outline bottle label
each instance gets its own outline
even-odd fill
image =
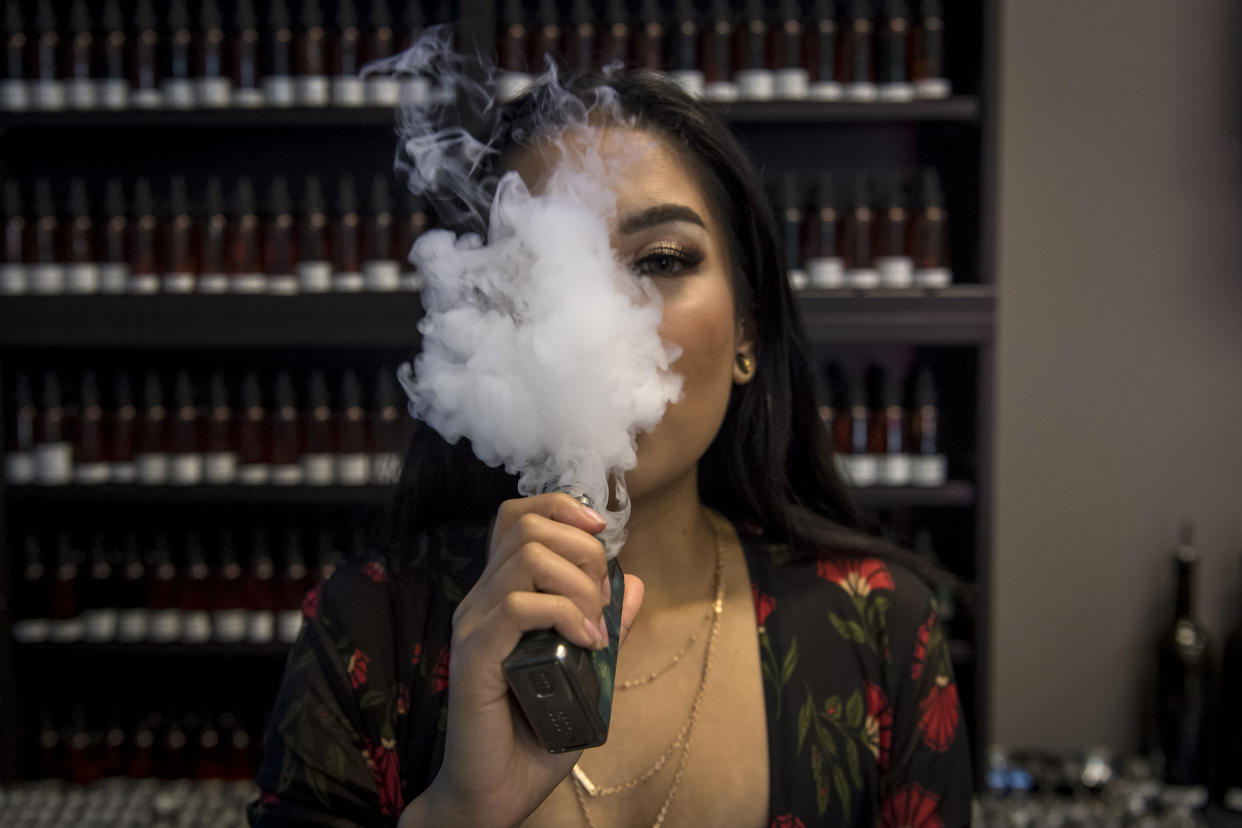
[[[99,485],[108,483],[111,477],[112,464],[105,462],[79,463],[74,465],[74,479],[76,483],[84,485]]]
[[[58,80],[38,80],[31,83],[33,101],[35,109],[52,110],[63,110],[66,106],[66,91],[64,83]]]
[[[270,478],[270,469],[268,465],[263,463],[245,463],[239,465],[237,469],[237,483],[241,485],[253,486],[266,485]]]
[[[844,96],[846,100],[857,102],[873,102],[878,100],[878,88],[875,83],[867,82],[852,82],[845,85],[844,90]]]
[[[139,88],[133,90],[131,96],[131,103],[135,108],[146,109],[157,109],[163,107],[163,97],[159,89],[152,88]]]
[[[94,109],[97,105],[97,91],[95,82],[88,78],[73,78],[68,83],[68,98],[69,106],[74,109]]]
[[[786,68],[775,70],[774,88],[775,96],[782,99],[791,100],[802,100],[807,98],[809,94],[809,74],[805,69],[797,68]]]
[[[745,69],[737,72],[735,76],[739,97],[744,100],[772,100],[776,95],[774,74],[771,70],[763,69]]]
[[[807,289],[810,285],[810,281],[807,271],[800,268],[790,268],[787,273],[787,277],[791,289],[795,291],[799,291]]]
[[[366,291],[394,291],[400,288],[400,269],[397,262],[393,260],[372,260],[364,263],[364,279]]]
[[[99,102],[102,107],[109,109],[124,109],[129,105],[128,84],[122,77],[114,79],[104,79],[97,81]]]
[[[375,453],[371,457],[371,481],[378,485],[394,485],[399,481],[402,465],[402,458],[400,454],[394,452]]]
[[[195,290],[196,276],[192,273],[170,273],[164,275],[163,282],[163,288],[166,293],[184,294],[193,293]]]
[[[273,295],[294,295],[298,293],[299,283],[298,277],[291,274],[279,274],[266,276],[266,292]]]
[[[128,291],[133,294],[148,295],[158,293],[159,289],[159,278],[153,274],[131,274],[128,283]]]
[[[709,101],[724,102],[732,102],[738,100],[739,96],[739,90],[737,84],[730,81],[714,81],[706,84],[704,90],[703,97]]]
[[[675,70],[670,73],[671,78],[690,96],[697,99],[703,98],[705,93],[704,74],[698,70]]]
[[[330,101],[330,85],[327,77],[316,75],[301,75],[296,78],[296,101],[299,106],[327,106]]]
[[[842,85],[836,81],[822,81],[811,82],[808,92],[809,97],[813,100],[820,101],[838,101],[842,99],[844,93]]]
[[[365,281],[362,273],[358,272],[338,272],[333,274],[331,281],[332,289],[338,292],[359,292],[363,290],[365,286]]]
[[[853,268],[847,270],[845,275],[847,286],[860,289],[874,289],[880,287],[881,283],[881,278],[878,270],[871,268]]]
[[[216,485],[227,485],[235,482],[237,473],[237,455],[232,452],[210,452],[204,455],[204,479],[206,483]]]
[[[839,289],[845,286],[845,273],[843,260],[838,257],[814,257],[808,259],[806,263],[811,287],[818,289]]]
[[[175,641],[181,637],[181,611],[176,608],[166,608],[148,610],[148,617],[149,623],[148,634],[151,641],[163,643]]]
[[[396,106],[400,97],[400,85],[395,77],[387,76],[377,76],[368,77],[365,82],[366,90],[366,104],[372,106]]]
[[[24,619],[14,622],[12,629],[13,638],[20,643],[40,643],[48,640],[50,632],[50,621],[44,617],[39,619]]]
[[[296,486],[302,483],[303,475],[303,471],[300,464],[273,464],[270,470],[270,481],[273,485],[288,486]]]
[[[331,84],[331,101],[334,106],[363,106],[366,102],[366,91],[364,82],[361,78],[349,76],[332,77]]]
[[[21,264],[5,263],[0,265],[0,295],[15,295],[24,294],[27,290],[27,276],[25,266]]]
[[[915,96],[920,99],[944,99],[950,97],[952,90],[950,80],[943,78],[931,78],[915,81],[914,88]]]
[[[845,460],[849,471],[848,476],[853,485],[862,487],[876,485],[878,481],[879,469],[878,458],[874,455],[865,455],[846,455]]]
[[[134,462],[137,482],[143,485],[163,485],[167,483],[169,472],[168,455],[161,452],[137,453]]]
[[[119,617],[117,610],[110,608],[100,608],[84,611],[83,616],[85,631],[85,640],[98,643],[114,641],[118,635]]]
[[[201,77],[196,79],[196,100],[199,106],[216,108],[229,106],[231,98],[231,82],[229,78],[223,77]]]
[[[263,273],[242,273],[230,277],[231,292],[241,294],[260,294],[266,292],[266,280]]]
[[[121,641],[130,643],[144,641],[147,637],[148,628],[147,613],[146,608],[128,608],[119,611],[117,638]]]
[[[271,643],[275,637],[275,613],[270,610],[252,610],[249,614],[247,637],[252,643]]]
[[[902,82],[880,84],[878,92],[878,101],[888,103],[907,103],[915,100],[915,89],[913,84]]]
[[[28,287],[31,292],[38,294],[59,294],[64,292],[64,270],[61,264],[52,263],[30,265],[27,270]]]
[[[228,643],[235,643],[245,640],[247,633],[247,616],[246,611],[240,608],[213,610],[212,617],[213,638],[217,641]]]
[[[874,261],[879,274],[881,286],[889,288],[903,288],[910,287],[913,283],[913,261],[907,256],[887,256],[878,258]]]
[[[304,292],[325,292],[330,290],[332,286],[332,267],[330,263],[325,261],[309,261],[300,263],[298,267],[298,274],[300,289]]]
[[[265,96],[263,91],[253,88],[238,88],[233,91],[232,96],[232,105],[241,108],[256,108],[264,106],[265,102]]]
[[[80,641],[84,637],[85,625],[81,617],[66,619],[53,619],[50,623],[50,640],[64,643]]]
[[[130,269],[128,263],[112,262],[100,264],[100,290],[105,293],[118,294],[127,292],[130,274]]]
[[[41,485],[65,485],[71,482],[72,476],[72,444],[65,442],[43,443],[34,445],[35,475],[36,481]]]
[[[913,476],[911,456],[906,454],[887,454],[880,457],[879,468],[879,483],[888,486],[905,486],[910,484]]]
[[[189,486],[202,484],[203,478],[203,455],[196,453],[176,453],[171,455],[169,462],[169,479],[172,484]]]
[[[66,293],[89,294],[98,292],[100,287],[100,274],[98,265],[94,263],[74,263],[66,266],[65,281]]]
[[[229,292],[229,277],[225,274],[219,273],[201,274],[198,279],[198,289],[200,293],[209,294],[221,294]]]
[[[28,93],[27,82],[23,80],[6,78],[0,81],[0,108],[8,110],[18,111],[25,110],[30,107],[30,97]]]
[[[300,632],[303,621],[303,616],[301,610],[281,610],[277,619],[277,629],[281,643],[293,643]]]
[[[305,454],[301,459],[304,475],[304,480],[307,485],[318,486],[331,486],[335,481],[335,467],[333,455],[328,454]]]
[[[122,484],[135,482],[137,478],[137,471],[134,463],[126,461],[110,462],[110,479],[112,483]]]
[[[912,459],[911,474],[911,481],[914,485],[932,487],[945,485],[947,478],[947,458],[943,455],[922,455],[916,456]]]
[[[369,480],[370,465],[368,455],[362,454],[342,454],[336,456],[336,471],[337,483],[341,485],[366,485]]]
[[[929,288],[947,288],[952,282],[952,272],[947,268],[923,268],[914,270],[913,278],[916,285]]]
[[[413,292],[421,291],[423,284],[423,279],[419,273],[412,271],[403,271],[400,277],[400,286],[401,290]]]
[[[212,637],[212,626],[209,612],[205,610],[183,610],[182,640],[188,643],[204,643],[210,641]]]
[[[5,455],[5,479],[11,485],[28,485],[33,483],[35,479],[35,471],[36,463],[32,452],[13,452]]]
[[[166,78],[162,85],[164,99],[167,106],[171,108],[184,109],[194,108],[195,102],[194,85],[191,80],[180,78]]]

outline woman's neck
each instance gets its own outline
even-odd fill
[[[627,539],[619,558],[623,570],[642,578],[645,587],[644,614],[672,608],[689,602],[700,603],[712,588],[715,570],[716,544],[714,529],[699,499],[696,474],[692,472],[673,484],[633,500]]]

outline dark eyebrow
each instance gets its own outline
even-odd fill
[[[667,223],[680,222],[695,224],[706,229],[702,217],[694,210],[687,206],[669,203],[657,205],[629,215],[620,222],[619,231],[622,235],[632,234],[648,228]]]

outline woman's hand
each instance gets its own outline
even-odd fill
[[[533,812],[570,771],[582,751],[550,755],[538,740],[510,695],[502,664],[526,631],[551,628],[582,648],[599,649],[608,642],[601,612],[611,598],[603,546],[594,536],[606,526],[601,516],[565,493],[551,493],[507,501],[500,507],[492,531],[488,565],[454,613],[444,762],[433,784],[403,813],[401,825],[470,826],[480,828],[515,825]],[[639,579],[627,574],[621,624],[621,641],[625,639],[641,604],[644,587]]]

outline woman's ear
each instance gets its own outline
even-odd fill
[[[733,382],[738,385],[744,385],[750,382],[754,376],[757,369],[757,361],[755,355],[754,337],[751,333],[752,326],[748,319],[743,317],[738,320],[735,336],[735,355],[733,369]]]

